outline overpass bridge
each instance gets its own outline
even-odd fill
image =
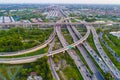
[[[12,22],[14,23],[0,23],[0,26],[17,26],[15,27],[19,26],[23,26],[23,27],[27,26],[31,26],[38,25],[36,26],[45,25],[56,25],[56,22],[50,22],[36,23],[22,23],[18,22],[20,23],[16,22]],[[90,25],[95,24],[120,24],[120,22],[87,22],[87,24],[92,24]],[[75,25],[84,24],[84,22],[82,21],[80,22],[72,22],[71,25]],[[62,22],[60,25],[69,25],[69,23]]]
[[[64,51],[69,50],[69,46],[73,46],[74,47],[78,45],[83,43],[88,37],[90,33],[90,27],[89,29],[90,26],[86,25],[88,24],[85,24],[87,29],[87,33],[84,35],[86,36],[84,36],[79,40],[74,43],[67,46],[63,48],[61,48],[57,50],[51,51],[50,54],[48,54],[46,53],[33,56],[24,57],[18,58],[0,58],[0,63],[12,64],[16,64],[27,63],[33,62],[37,60],[39,58],[41,58],[45,56],[52,56],[56,54],[58,54],[62,52],[66,52]]]
[[[14,52],[0,52],[0,56],[14,56],[26,54],[33,52],[34,52],[41,49],[47,47],[45,46],[49,45],[50,42],[54,39],[56,34],[55,29],[54,30],[46,41],[40,45],[36,46],[32,48],[18,51]]]

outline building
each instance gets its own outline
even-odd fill
[[[40,18],[33,18],[30,20],[34,23],[39,23],[44,21]]]
[[[112,35],[117,37],[120,38],[120,31],[116,31],[118,32],[110,32],[111,35],[112,33]]]
[[[32,72],[31,71],[30,76],[28,76],[27,80],[43,80],[41,76],[37,76],[36,72]]]

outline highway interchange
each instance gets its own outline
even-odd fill
[[[56,72],[55,67],[54,60],[53,62],[52,57],[56,54],[60,54],[58,53],[64,52],[66,51],[74,61],[77,67],[77,68],[81,74],[84,80],[105,80],[102,74],[98,69],[92,60],[89,55],[93,56],[92,57],[102,70],[105,73],[110,72],[112,76],[113,76],[118,79],[120,79],[120,72],[117,68],[112,62],[106,54],[101,45],[99,41],[98,36],[96,32],[96,31],[92,25],[96,23],[89,23],[82,21],[84,22],[81,22],[71,23],[70,19],[63,11],[63,10],[58,8],[59,10],[51,13],[55,13],[53,14],[57,15],[57,13],[62,14],[64,19],[56,22],[57,23],[39,23],[36,25],[40,25],[45,24],[50,25],[48,24],[54,25],[53,32],[50,36],[48,40],[46,40],[43,44],[36,47],[30,49],[17,52],[7,53],[1,53],[0,56],[13,56],[25,54],[36,51],[45,47],[48,45],[50,46],[48,52],[46,53],[33,56],[24,57],[18,58],[0,58],[0,63],[15,64],[28,63],[36,61],[39,58],[41,58],[45,56],[48,56],[48,60],[50,64],[50,68],[52,72],[52,74],[55,79],[56,80],[60,80],[60,79]],[[61,30],[61,26],[63,25],[65,24],[74,42],[75,43],[70,44],[67,42],[62,34]],[[88,37],[90,33],[91,31],[93,35],[93,40],[96,47],[100,55],[100,56],[95,52],[89,44],[85,41]],[[86,34],[83,36],[79,33],[75,26],[72,26],[75,24],[84,24],[87,30]],[[83,57],[87,63],[89,67],[93,73],[92,75],[90,72],[84,63],[80,58],[78,54],[77,54],[75,50],[69,48],[71,45],[73,48],[77,48],[80,52]],[[52,51],[52,49],[54,45],[55,41],[55,36],[57,35],[63,47],[64,48],[62,48]],[[24,23],[2,23],[1,25],[23,25]],[[33,25],[37,23],[25,23],[25,24],[29,25]],[[99,24],[98,22],[97,24]]]

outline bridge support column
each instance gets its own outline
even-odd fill
[[[29,26],[26,24],[25,27],[26,28]]]
[[[62,52],[65,53],[65,51]]]
[[[10,25],[6,25],[7,28],[10,28]]]
[[[77,24],[74,26],[77,27]]]
[[[38,29],[40,27],[39,23],[38,25]]]
[[[21,26],[24,27],[24,24]]]
[[[15,25],[16,28],[18,25]]]
[[[51,56],[54,57],[54,55]]]
[[[32,24],[29,26],[32,27]]]

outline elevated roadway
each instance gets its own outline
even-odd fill
[[[13,58],[0,58],[0,63],[11,64],[20,64],[33,62],[40,58],[41,58],[47,55],[47,53],[44,54],[43,54],[32,56],[27,57]]]
[[[0,56],[14,56],[26,54],[36,51],[45,47],[54,39],[55,35],[55,27],[54,27],[54,31],[53,32],[50,36],[48,40],[47,40],[42,44],[29,49],[17,51],[15,52],[0,52]],[[61,22],[68,19],[73,18],[75,17],[71,17],[69,18],[64,18],[60,20]],[[59,23],[55,25],[56,26],[61,24],[62,23],[59,24]],[[6,22],[5,24],[7,24]]]
[[[55,69],[55,64],[52,58],[52,56],[49,56],[48,61],[50,64],[50,68],[53,76],[55,80],[60,80],[60,79]],[[48,52],[48,54],[51,54],[49,52],[51,52],[54,46],[55,42],[55,37],[54,39],[50,45]]]
[[[56,34],[55,32],[55,28],[54,30],[47,40],[43,43],[42,44],[29,49],[19,51],[15,52],[0,52],[0,56],[15,56],[19,55],[28,54],[32,52],[34,52],[43,48],[47,46],[54,38]]]
[[[11,23],[0,23],[0,26],[9,25],[9,26],[12,25],[16,26],[17,25],[26,25],[24,26],[33,25],[55,25],[57,23],[55,22],[49,22],[45,23],[47,22],[39,23],[22,23],[18,22],[15,22]],[[90,25],[97,24],[99,25],[100,24],[120,24],[120,22],[102,22],[104,23],[98,22],[87,22],[87,24],[92,24]],[[81,22],[73,22],[70,24],[75,25],[84,24]],[[65,25],[67,23],[63,22],[62,21],[61,25]],[[71,19],[69,18],[65,18],[63,21],[67,19]],[[71,16],[71,18],[72,18],[72,17]]]
[[[53,51],[49,52],[51,53],[49,54],[46,53],[33,56],[24,57],[18,58],[0,58],[0,63],[14,64],[28,63],[33,62],[39,58],[42,58],[44,56],[52,56],[59,53],[63,52],[69,49],[69,46],[73,46],[74,47],[80,44],[81,44],[86,40],[90,33],[90,28],[86,26],[87,31],[85,35],[85,37],[84,35],[81,39],[70,45],[66,46],[63,48]],[[21,53],[20,52],[20,54],[21,54]]]
[[[87,31],[85,35],[86,36],[84,36],[79,40],[74,43],[64,47],[64,48],[59,49],[51,52],[49,52],[53,54],[48,54],[48,56],[53,56],[51,55],[57,54],[61,52],[63,52],[69,49],[69,46],[73,46],[74,47],[78,45],[83,43],[88,37],[90,33],[90,29],[87,25],[86,27]]]

